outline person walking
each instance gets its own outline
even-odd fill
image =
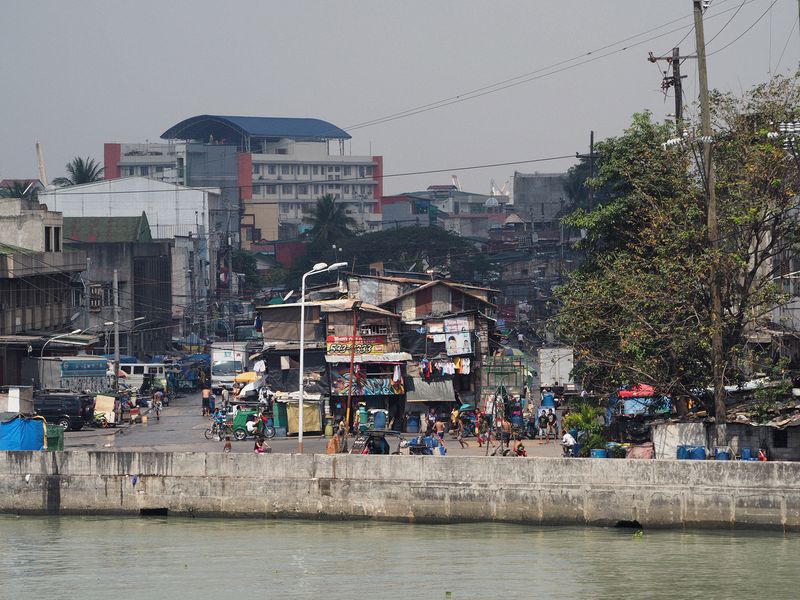
[[[550,435],[552,434],[554,443],[557,439],[557,416],[552,408],[548,409],[547,418],[547,444],[550,440]]]
[[[202,389],[202,416],[206,416],[211,413],[209,413],[209,399],[212,392],[211,391],[210,387],[207,386]]]

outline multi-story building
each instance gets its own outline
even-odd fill
[[[344,143],[351,135],[330,123],[318,119],[201,115],[184,120],[170,128],[160,136],[168,142],[156,144],[105,144],[105,178],[139,175],[195,186],[213,185],[222,188],[223,208],[230,211],[231,220],[225,225],[232,235],[241,233],[241,245],[248,250],[253,242],[293,238],[304,229],[304,219],[319,197],[328,194],[344,204],[346,212],[365,230],[380,230],[383,165],[382,156],[346,156]]]
[[[504,209],[508,202],[508,196],[495,196],[461,191],[454,185],[431,185],[428,190],[382,197],[382,220],[383,229],[390,229],[415,226],[437,226],[466,237],[478,237],[485,238],[490,228],[501,226],[505,219]]]
[[[570,200],[564,189],[565,173],[538,173],[528,174],[515,172],[513,182],[513,199],[514,211],[525,220],[532,222],[535,231],[544,234],[551,230],[557,232],[553,235],[558,235],[558,222]]]
[[[73,351],[97,340],[91,335],[64,335],[77,328],[74,323],[75,311],[80,308],[82,288],[77,275],[86,268],[86,254],[82,252],[65,252],[62,243],[63,220],[60,213],[49,211],[34,201],[19,199],[3,199],[0,203],[0,385],[31,384],[22,380],[22,362],[28,357],[41,355],[46,348],[49,352],[63,353],[66,346]]]

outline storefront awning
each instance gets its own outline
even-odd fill
[[[358,354],[354,355],[354,363],[395,363],[404,362],[412,360],[411,354],[404,352],[392,352],[394,353],[374,354]],[[339,364],[344,363],[350,364],[350,355],[326,355],[325,359],[327,363]]]
[[[450,380],[426,382],[424,379],[416,377],[407,377],[406,380],[408,384],[406,391],[406,402],[451,402],[455,401],[455,396],[452,381]]]

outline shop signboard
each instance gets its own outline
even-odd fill
[[[327,354],[332,355],[350,355],[353,350],[353,342],[355,339],[355,349],[354,353],[358,355],[369,354],[384,354],[386,351],[386,336],[351,336],[327,336],[326,342]]]
[[[451,333],[463,333],[471,331],[470,319],[466,317],[459,317],[457,318],[444,319],[444,332],[448,334]]]
[[[448,356],[455,356],[471,354],[473,353],[471,335],[468,331],[461,333],[446,333],[446,349]]]

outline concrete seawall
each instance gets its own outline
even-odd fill
[[[204,516],[295,517],[331,519],[375,518],[417,522],[491,521],[536,524],[581,524],[607,526],[634,521],[646,528],[712,527],[717,528],[761,528],[800,531],[800,463],[730,462],[470,457],[279,455],[70,451],[66,452],[0,452],[0,512],[44,514],[137,514],[150,510],[166,509],[170,514]]]

